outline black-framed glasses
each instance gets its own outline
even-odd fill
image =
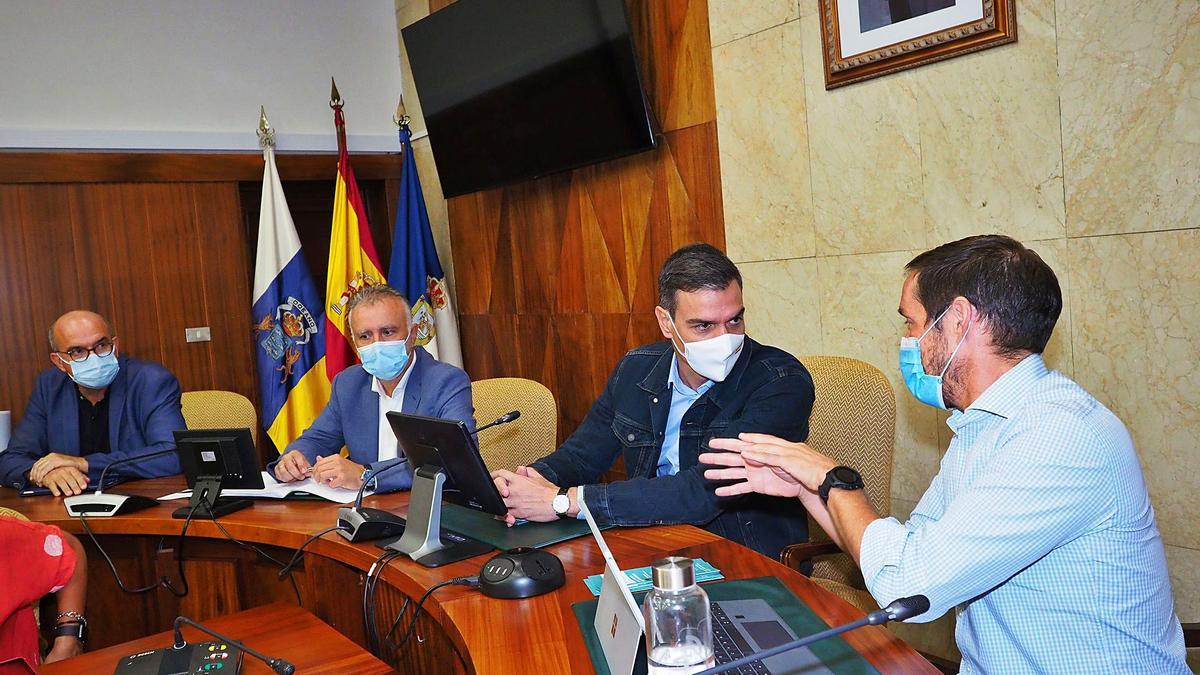
[[[116,339],[103,338],[90,348],[82,347],[73,347],[63,352],[56,351],[55,353],[65,357],[74,362],[81,362],[87,359],[89,355],[93,353],[100,357],[107,356],[112,353]]]

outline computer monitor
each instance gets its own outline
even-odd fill
[[[221,489],[263,489],[264,485],[252,434],[249,428],[177,430],[174,435],[182,469],[192,494],[189,505],[173,512],[175,518],[215,518],[252,505],[248,499],[220,499]]]
[[[412,493],[404,535],[387,547],[406,554],[423,565],[436,566],[478,555],[492,549],[489,545],[460,537],[448,537],[440,529],[442,498],[455,504],[499,516],[507,515],[507,509],[480,454],[474,438],[462,421],[388,412],[387,419],[414,472]]]

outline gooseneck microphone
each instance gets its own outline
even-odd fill
[[[264,662],[276,673],[280,675],[293,675],[296,667],[286,660],[267,656],[251,648],[240,642],[222,635],[184,616],[178,616],[174,623],[174,642],[173,649],[180,650],[188,646],[182,635],[182,626],[186,624],[206,634],[216,638]]]
[[[521,414],[519,410],[513,410],[503,415],[495,420],[476,429],[471,435],[476,435],[480,432],[495,426],[505,424],[514,421],[519,418]]]
[[[103,517],[126,514],[156,506],[158,502],[151,498],[135,495],[103,494],[108,473],[115,467],[178,452],[175,448],[128,457],[111,462],[102,470],[94,493],[77,495],[65,498],[64,503],[69,515],[73,517],[84,515],[91,517]]]
[[[903,621],[926,612],[930,606],[929,599],[921,594],[897,599],[886,607],[872,612],[861,619],[789,642],[701,671],[698,675],[711,675],[735,669],[772,656],[817,642],[866,625],[880,625],[893,621]]]

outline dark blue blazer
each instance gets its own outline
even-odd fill
[[[181,388],[176,376],[158,364],[121,356],[119,372],[106,391],[109,408],[109,452],[88,455],[89,487],[96,486],[101,472],[110,463],[122,459],[174,447],[173,431],[187,428],[181,410]],[[25,486],[26,475],[35,461],[51,452],[80,456],[78,389],[68,375],[54,368],[40,372],[21,420],[14,430],[7,450],[0,452],[0,484],[20,488]],[[148,478],[181,473],[177,455],[169,455],[127,464],[113,470],[122,476]]]
[[[365,466],[378,461],[379,396],[372,390],[372,377],[359,365],[354,365],[339,373],[332,382],[331,398],[318,417],[302,435],[286,447],[285,452],[298,449],[313,463],[318,455],[326,456],[338,453],[343,446],[347,447],[352,461]],[[421,347],[414,349],[415,360],[406,386],[402,408],[404,413],[463,421],[471,432],[476,428],[469,376],[462,369],[436,360]],[[412,470],[407,465],[379,474],[376,491],[382,492],[409,489],[412,483]],[[268,465],[267,469],[273,477],[276,460]],[[383,466],[392,466],[396,461],[390,461]]]

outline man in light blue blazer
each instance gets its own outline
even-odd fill
[[[113,462],[174,448],[173,432],[186,428],[181,411],[181,387],[175,376],[158,364],[120,356],[118,341],[107,319],[93,312],[77,310],[66,313],[56,320],[49,331],[51,368],[40,373],[19,424],[14,430],[8,449],[0,454],[0,484],[20,489],[31,485],[46,487],[55,495],[71,496],[97,485],[102,470]],[[172,454],[127,463],[109,473],[109,478],[156,477],[180,473],[178,458]]]
[[[334,377],[330,401],[310,427],[288,446],[280,458],[268,466],[268,471],[280,482],[291,482],[311,476],[314,480],[335,487],[359,489],[367,471],[373,471],[376,492],[410,489],[413,474],[384,414],[391,411],[463,421],[472,432],[476,428],[469,376],[460,368],[437,361],[421,347],[415,347],[416,330],[407,301],[396,289],[385,285],[374,285],[362,290],[347,303],[347,324],[362,364],[351,366]],[[340,455],[342,446],[348,447],[348,458]]]

